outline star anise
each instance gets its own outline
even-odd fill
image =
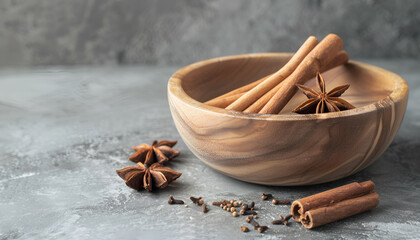
[[[156,162],[160,163],[164,163],[173,158],[174,158],[181,153],[171,148],[178,142],[176,141],[168,141],[164,140],[159,142],[155,140],[152,144],[152,146],[145,144],[141,144],[137,146],[132,147],[136,152],[128,159],[134,162],[140,162],[145,164],[150,165]]]
[[[339,86],[326,93],[325,81],[324,80],[320,73],[317,73],[316,80],[317,78],[317,84],[320,90],[320,92],[310,88],[303,85],[297,84],[297,86],[309,99],[301,104],[293,110],[293,112],[302,114],[309,113],[317,113],[334,112],[356,108],[354,106],[343,99],[339,97],[349,88],[349,84]]]
[[[127,167],[116,171],[119,176],[123,179],[128,187],[138,190],[140,190],[143,188],[149,191],[152,191],[153,187],[164,188],[170,183],[176,179],[181,176],[182,173],[173,170],[168,168],[163,167],[163,165],[159,163],[154,163],[147,169],[142,163],[138,162],[138,167]]]

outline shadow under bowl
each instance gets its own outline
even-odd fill
[[[333,69],[323,74],[328,90],[343,84],[350,84],[350,88],[341,97],[354,105],[355,109],[340,112],[319,114],[295,114],[290,111],[307,98],[303,94],[297,93],[279,114],[248,114],[210,106],[203,103],[208,100],[234,89],[247,84],[276,71],[288,61],[293,54],[287,53],[261,53],[222,57],[203,61],[184,67],[173,74],[168,84],[168,98],[173,120],[182,138],[191,151],[207,165],[224,174],[243,181],[274,186],[291,186],[317,184],[336,180],[353,174],[372,164],[388,147],[397,133],[406,109],[408,94],[408,86],[400,76],[386,70],[363,63],[352,61],[345,65]],[[315,88],[315,79],[311,79],[305,85]]]

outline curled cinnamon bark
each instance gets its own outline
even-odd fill
[[[229,92],[210,100],[205,102],[205,104],[217,107],[224,108],[231,104],[248,91],[252,89],[271,76],[273,74],[270,74],[258,80],[246,85],[239,88],[233,90]]]
[[[291,74],[315,47],[317,46],[318,42],[317,38],[311,35],[297,51],[289,61],[286,65],[281,68],[276,72],[252,89],[247,92],[230,105],[225,108],[231,110],[242,111],[245,109],[262,96],[273,88]]]
[[[374,190],[375,184],[371,181],[368,181],[360,183],[353,183],[317,194],[294,201],[291,207],[291,213],[296,221],[301,222],[305,227],[309,229],[342,219],[371,209],[375,207],[379,204],[379,196]]]
[[[338,36],[334,34],[329,34],[307,55],[290,76],[289,76],[283,81],[281,86],[274,95],[259,112],[261,114],[278,114],[295,94],[297,90],[296,84],[301,84],[313,77],[320,71],[322,66],[328,65],[340,51],[343,45],[342,39]]]

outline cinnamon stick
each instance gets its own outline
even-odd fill
[[[241,87],[233,90],[229,92],[212,99],[205,102],[205,104],[213,106],[218,107],[224,108],[232,103],[245,93],[253,88],[272,75],[273,74],[270,74],[258,80]]]
[[[265,80],[249,91],[227,107],[225,109],[231,110],[242,111],[252,104],[267,92],[273,88],[291,74],[305,58],[315,47],[319,43],[315,36],[310,36],[305,42],[298,50],[289,61],[288,63],[281,68],[270,77]]]
[[[371,181],[367,181],[360,183],[353,183],[297,200],[292,203],[291,209],[291,213],[296,221],[301,222],[305,227],[309,229],[342,219],[359,213],[367,211],[375,207],[379,204],[379,196],[374,190],[375,184]]]
[[[283,81],[282,82],[265,94],[259,99],[246,109],[243,111],[246,113],[258,113],[268,102],[276,93],[279,90],[282,85]],[[327,71],[331,69],[344,64],[347,63],[349,58],[347,52],[343,50],[342,50],[334,57],[335,58],[326,65],[321,67],[321,72]]]
[[[279,113],[290,100],[296,92],[297,90],[296,84],[302,84],[309,79],[315,76],[315,74],[321,70],[321,66],[328,64],[336,56],[343,46],[343,42],[341,38],[334,34],[329,34],[306,56],[302,62],[296,69],[284,82],[275,94],[259,112],[262,114],[275,114]],[[242,99],[246,94],[241,97]]]

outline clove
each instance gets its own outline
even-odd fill
[[[196,198],[191,196],[190,199],[192,202],[198,206],[198,205],[202,205],[203,203],[202,197]]]
[[[246,222],[250,223],[252,226],[253,224],[254,230],[258,228],[259,227],[261,226],[254,220],[253,216],[249,216],[246,218]]]
[[[241,226],[242,233],[243,232],[248,232],[249,230],[247,227],[243,226]]]
[[[258,213],[252,210],[246,210],[242,209],[240,212],[241,215],[257,215]]]
[[[287,221],[293,216],[290,214],[288,215],[283,219],[286,221]]]
[[[284,224],[284,220],[282,219],[277,219],[279,220],[274,220],[271,222],[273,225],[277,225]]]
[[[262,200],[266,200],[271,198],[274,196],[272,194],[268,194],[262,193],[262,197],[261,195]]]
[[[255,203],[256,202],[252,201],[249,206],[249,208],[253,209],[255,204]]]
[[[217,206],[223,205],[223,201],[216,201],[212,202],[212,205]]]
[[[277,204],[284,205],[290,205],[291,204],[290,200],[277,200]]]
[[[261,226],[257,228],[258,232],[262,233],[268,229],[268,227],[266,226]]]
[[[288,226],[288,220],[293,216],[291,214],[287,215],[284,219],[284,223],[282,223],[286,226]]]
[[[209,209],[203,202],[202,207],[202,211],[203,213],[207,213],[209,210]]]
[[[184,201],[175,199],[174,200],[173,195],[170,195],[168,200],[168,204],[184,204]]]
[[[242,206],[242,210],[247,211],[249,208],[247,204],[243,204]]]

